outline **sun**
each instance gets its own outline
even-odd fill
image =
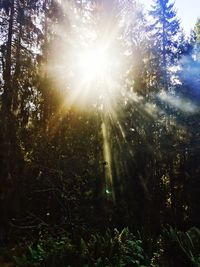
[[[111,60],[105,48],[98,47],[98,48],[91,49],[78,53],[78,59],[77,64],[79,75],[82,80],[87,83],[91,83],[96,81],[100,82],[104,82],[111,69]]]
[[[124,66],[122,52],[118,39],[120,35],[119,25],[113,24],[108,34],[107,26],[103,27],[99,27],[99,24],[91,24],[89,28],[87,23],[82,21],[83,17],[80,17],[76,13],[72,16],[71,26],[68,35],[64,34],[63,27],[57,26],[56,30],[59,31],[59,38],[60,42],[55,41],[52,45],[53,50],[48,65],[48,70],[58,92],[62,97],[63,102],[69,107],[75,105],[79,107],[81,105],[85,107],[100,105],[111,105],[111,102],[115,102],[116,97],[120,94],[120,85]]]
[[[85,48],[75,49],[73,53],[73,64],[70,65],[72,72],[70,79],[68,79],[70,86],[70,98],[68,94],[68,99],[79,104],[83,104],[87,106],[91,104],[98,104],[100,103],[105,105],[105,103],[111,102],[111,98],[114,99],[117,93],[118,89],[118,77],[117,73],[119,68],[118,58],[115,51],[113,44],[107,45],[106,39],[102,42],[95,42],[95,45],[88,46]]]

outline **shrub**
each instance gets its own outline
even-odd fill
[[[180,266],[183,267],[200,267],[200,230],[194,227],[185,233],[172,228],[168,229],[170,230],[165,229],[162,234],[159,242],[157,243],[159,244],[157,252],[155,252],[153,257],[151,266],[168,267]]]
[[[142,241],[135,238],[133,234],[132,235],[126,227],[125,229],[120,232],[116,229],[113,235],[109,229],[104,235],[100,234],[93,234],[87,241],[82,238],[81,237],[79,245],[73,245],[72,240],[65,236],[58,239],[54,239],[51,237],[45,240],[41,240],[37,243],[27,247],[22,256],[19,255],[14,257],[15,265],[17,267],[57,267],[55,266],[64,267],[69,266],[92,267],[96,266],[101,267],[122,267],[129,266],[138,267],[144,266],[145,258],[144,252],[142,246]]]

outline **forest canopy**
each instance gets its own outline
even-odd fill
[[[155,267],[186,266],[200,266],[200,156],[200,19],[197,20],[189,35],[185,34],[173,2],[169,0],[154,0],[150,10],[146,10],[138,0],[0,0],[0,202],[0,267],[7,263],[17,267],[38,266],[100,266],[104,267],[143,266]]]

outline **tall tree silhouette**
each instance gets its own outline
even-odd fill
[[[154,20],[153,24],[151,25],[152,35],[153,40],[154,40],[152,52],[153,54],[153,60],[156,60],[158,69],[157,72],[158,80],[159,78],[158,86],[162,86],[167,92],[170,84],[169,79],[169,68],[174,62],[177,57],[178,52],[178,38],[177,33],[178,35],[180,29],[179,22],[176,16],[176,12],[174,8],[174,3],[172,3],[168,0],[155,0],[154,4],[150,13]]]

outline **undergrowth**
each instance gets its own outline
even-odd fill
[[[58,237],[54,237],[50,234],[42,237],[38,240],[27,245],[15,248],[10,253],[10,258],[12,261],[12,266],[19,267],[105,267],[180,267],[200,267],[200,230],[196,228],[192,228],[185,233],[171,228],[163,230],[162,234],[155,240],[144,235],[133,235],[127,227],[121,231],[115,230],[107,230],[105,234],[96,233],[91,235],[87,238],[80,238],[76,241],[70,237],[67,233],[63,233]],[[147,247],[148,242],[151,246]]]

